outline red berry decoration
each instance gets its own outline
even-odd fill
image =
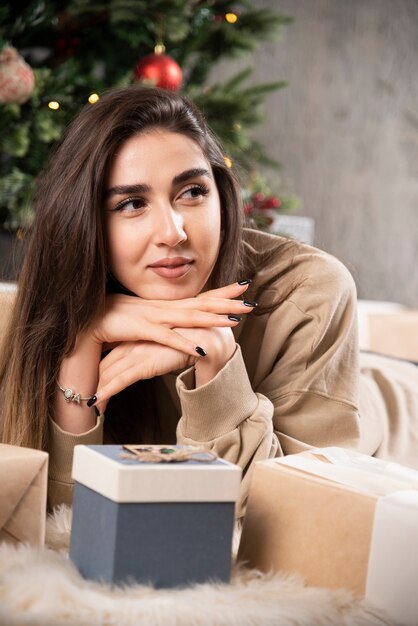
[[[256,192],[253,196],[254,201],[257,203],[261,203],[265,198],[265,197],[264,193],[260,191],[261,192]]]
[[[254,203],[253,205],[250,201],[249,203],[244,203],[244,213],[247,215],[251,215],[254,210]]]
[[[272,196],[270,196],[264,200],[261,204],[259,208],[262,209],[276,209],[280,208],[281,204],[281,202],[279,198]]]
[[[164,54],[157,54],[153,53],[146,56],[139,61],[134,71],[136,79],[163,88],[175,91],[180,88],[182,81],[182,70],[176,61],[169,56]]]

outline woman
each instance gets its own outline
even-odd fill
[[[362,388],[366,411],[359,405],[359,372],[356,333],[356,294],[352,277],[338,260],[312,247],[242,228],[242,212],[237,184],[218,146],[195,107],[181,96],[156,89],[133,87],[107,93],[96,105],[85,108],[70,127],[39,185],[36,197],[36,216],[19,284],[18,294],[3,351],[0,372],[2,441],[47,449],[50,453],[50,504],[71,500],[71,467],[73,447],[78,443],[139,442],[198,444],[243,467],[244,479],[238,516],[243,513],[251,465],[258,460],[324,445],[354,447],[372,455],[387,450],[389,420],[370,366],[368,380]],[[402,429],[391,433],[391,441],[401,442],[400,452],[406,451]]]

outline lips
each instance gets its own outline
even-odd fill
[[[165,278],[178,278],[184,276],[190,270],[193,263],[194,263],[193,259],[186,257],[166,257],[158,260],[147,267],[155,273]]]

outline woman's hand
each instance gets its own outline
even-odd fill
[[[199,356],[190,356],[181,351],[149,341],[139,341],[137,342],[124,342],[112,349],[110,353],[101,360],[99,367],[99,380],[97,388],[95,406],[103,413],[109,399],[134,383],[140,380],[153,378],[194,364]]]
[[[248,286],[234,283],[229,286],[205,292],[193,298],[169,301],[161,300],[145,300],[131,296],[116,294],[107,297],[106,312],[92,327],[92,336],[96,342],[107,347],[111,347],[122,342],[148,341],[163,345],[196,357],[196,347],[201,345],[192,341],[193,336],[183,334],[173,329],[190,328],[234,327],[238,323],[241,316],[254,310],[251,304],[236,299],[244,293]],[[207,352],[207,346],[201,346]]]
[[[204,343],[208,350],[207,355],[204,359],[195,359],[195,384],[196,388],[201,386],[207,383],[215,377],[219,371],[223,368],[233,355],[236,349],[236,342],[231,328],[227,328],[213,327],[215,328],[185,329],[179,329],[180,333],[186,336],[192,337],[197,341]]]
[[[60,382],[65,386],[70,384],[86,394],[88,389],[95,389],[96,406],[103,411],[109,398],[140,379],[149,378],[196,364],[196,382],[198,386],[207,382],[220,370],[235,350],[235,342],[230,328],[237,324],[241,316],[252,311],[255,306],[236,299],[244,293],[249,286],[235,283],[225,287],[205,292],[194,298],[172,301],[157,300],[149,301],[134,297],[119,295],[108,296],[105,314],[78,337],[74,352],[62,362],[59,377]],[[83,432],[95,424],[94,412],[84,405],[77,406],[64,402],[61,392],[57,391],[53,417],[64,430],[71,432]],[[103,349],[112,348],[111,352],[100,362],[100,355]],[[203,353],[195,350],[197,346],[204,347],[206,355],[203,359],[198,357]]]
[[[193,365],[195,366],[195,382],[196,388],[210,381],[224,366],[234,353],[236,348],[235,340],[230,328],[199,328],[197,329],[177,329],[183,336],[188,337],[194,341],[204,343],[208,348],[207,356],[203,359],[188,355],[183,352],[152,342],[145,341],[133,342],[124,342],[112,349],[110,353],[101,361],[99,368],[99,381],[96,396],[96,405],[101,412],[105,410],[107,403],[111,396],[115,395],[138,380],[152,378]]]

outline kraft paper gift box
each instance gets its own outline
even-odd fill
[[[369,350],[378,352],[400,358],[418,362],[418,310],[408,310],[390,314],[373,314],[369,315]]]
[[[26,542],[37,545],[43,545],[45,537],[47,490],[48,466],[48,454],[42,451],[3,444],[0,444],[0,540],[15,544]]]
[[[418,625],[418,471],[341,448],[323,448],[257,463],[254,469],[237,560],[262,571],[279,571],[301,574],[309,585],[331,588],[347,588],[358,596],[364,596],[402,625]]]
[[[70,556],[84,577],[111,583],[135,581],[152,584],[157,587],[174,587],[213,580],[228,581],[230,577],[232,540],[235,506],[240,486],[241,468],[220,459],[204,462],[189,460],[182,462],[140,462],[122,457],[128,455],[122,446],[112,445],[75,446],[73,466],[73,477],[75,481]],[[177,451],[183,447],[168,446]]]

